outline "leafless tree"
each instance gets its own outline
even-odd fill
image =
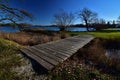
[[[26,18],[33,19],[33,15],[22,9],[13,8],[9,7],[8,2],[9,4],[9,0],[0,0],[0,22],[3,22],[7,20],[10,21],[16,25],[17,25],[17,21],[18,21],[22,20]]]
[[[120,15],[117,20],[117,24],[120,25]]]
[[[65,28],[71,27],[69,26],[73,23],[74,19],[75,18],[73,13],[72,12],[68,13],[70,12],[65,12],[64,10],[58,13],[54,14],[54,24],[58,26],[60,29],[60,31],[65,31],[67,29]]]
[[[78,15],[83,22],[85,23],[87,30],[88,32],[89,30],[89,23],[90,25],[93,21],[94,23],[94,19],[95,21],[97,17],[97,13],[93,12],[90,10],[86,8],[84,8],[78,12]]]
[[[97,18],[96,19],[94,22],[94,24],[106,24],[106,21],[104,19],[100,18],[101,19]]]

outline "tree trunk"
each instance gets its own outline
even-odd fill
[[[87,31],[89,31],[89,27],[88,22],[86,19],[85,22]]]
[[[89,27],[90,26],[86,25],[87,31],[89,31]]]
[[[60,31],[65,31],[65,27],[60,27]]]

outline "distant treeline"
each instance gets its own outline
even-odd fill
[[[89,24],[89,26],[88,24],[89,28],[95,28],[93,29],[97,31],[109,28],[120,28],[120,25],[118,24]],[[71,27],[81,27],[86,28],[86,25],[82,24],[77,24],[75,25],[71,25]]]
[[[15,23],[17,24],[11,23],[0,23],[0,26],[6,26],[19,27],[27,27],[32,26],[32,24],[24,23]]]
[[[93,24],[90,26],[96,30],[100,30],[108,28],[116,28],[118,26],[115,24]]]
[[[89,28],[94,28],[96,30],[100,30],[108,28],[120,28],[120,25],[116,24],[89,24]],[[82,24],[78,24],[74,25],[70,25],[73,27],[86,27],[86,25]]]
[[[14,25],[16,24],[10,23],[6,23],[8,24],[0,24],[0,26],[8,26],[8,27],[10,26],[15,27],[19,27],[21,29],[28,28],[32,26],[45,27],[57,27],[57,25],[48,25],[44,26],[40,25],[34,25],[26,23],[21,23]],[[108,28],[120,28],[120,25],[116,24],[89,24],[89,28],[94,28],[96,30],[100,30]],[[82,24],[75,24],[73,25],[68,26],[71,27],[81,27],[86,28],[86,25]]]

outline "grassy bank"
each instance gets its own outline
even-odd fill
[[[103,31],[99,32],[66,32],[71,35],[76,35],[89,34],[95,36],[97,38],[102,38],[106,39],[113,38],[111,39],[118,38],[120,37],[120,31]]]
[[[10,41],[6,40],[0,38],[0,80],[14,80],[18,79],[19,75],[18,77],[15,72],[11,70],[14,69],[16,67],[21,65],[21,58],[17,55],[21,53],[17,50],[19,50],[18,45],[19,44],[16,44]]]
[[[0,38],[0,80],[37,80],[41,79],[39,80],[45,80],[43,79],[47,77],[45,76],[46,77],[42,77],[45,75],[37,75],[37,74],[34,70],[32,66],[32,64],[30,60],[21,53],[20,48],[23,47],[18,44],[12,41],[6,40],[2,38]]]

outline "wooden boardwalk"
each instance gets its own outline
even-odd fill
[[[52,70],[54,67],[60,63],[61,63],[65,60],[71,56],[81,48],[91,41],[94,37],[90,35],[78,35],[80,36],[76,36],[63,39],[51,42],[45,43],[46,44],[41,44],[33,46],[26,48],[21,49],[21,51],[31,58],[38,62],[41,65],[48,70]]]

